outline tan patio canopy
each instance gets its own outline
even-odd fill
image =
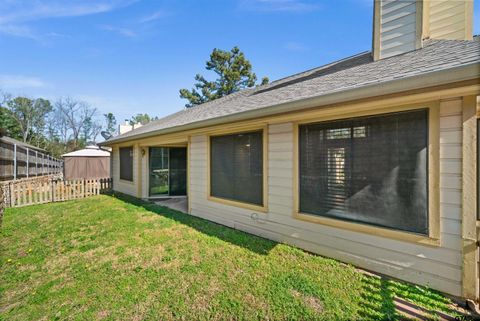
[[[64,160],[64,175],[65,179],[89,179],[110,177],[110,152],[101,149],[97,146],[91,145],[93,146],[88,146],[84,149],[64,154],[62,156]]]

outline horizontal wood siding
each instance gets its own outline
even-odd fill
[[[380,58],[385,58],[413,50],[416,48],[416,5],[415,0],[391,0],[389,1],[381,1],[380,16]]]
[[[466,1],[429,1],[430,5],[429,13],[430,33],[430,38],[441,39],[457,39],[462,40],[466,39],[467,32],[466,28],[466,24],[471,17],[466,17],[467,3]]]
[[[214,202],[207,200],[207,135],[192,136],[189,162],[190,170],[190,201],[192,214],[215,222],[274,240],[291,244],[310,251],[346,262],[374,271],[412,282],[427,285],[444,292],[456,295],[461,295],[461,164],[462,160],[461,147],[461,100],[451,100],[441,103],[440,120],[440,186],[441,246],[437,247],[426,246],[302,221],[293,218],[293,125],[289,123],[270,125],[268,131],[268,160],[269,164],[268,179],[268,213],[263,213]]]
[[[122,180],[120,178],[120,169],[119,152],[119,148],[115,147],[112,151],[112,168],[113,186],[113,190],[129,195],[136,196],[136,187],[135,183],[137,179],[138,152],[137,148],[133,148],[133,182]]]

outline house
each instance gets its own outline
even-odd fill
[[[95,145],[88,145],[86,148],[61,155],[64,161],[64,178],[68,180],[73,179],[94,179],[110,177],[110,152],[102,149]]]
[[[290,244],[370,270],[466,298],[478,298],[477,197],[477,124],[480,88],[480,39],[472,36],[473,1],[433,1],[379,0],[374,4],[373,52],[365,52],[258,87],[241,91],[205,104],[183,110],[106,141],[104,145],[112,147],[114,190],[147,199],[154,196],[188,195],[188,213],[259,236]]]

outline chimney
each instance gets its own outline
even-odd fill
[[[133,123],[133,125],[131,125],[129,120],[127,119],[125,119],[125,123],[119,125],[119,134],[122,134],[138,128],[142,126],[143,125],[139,122],[137,123]]]
[[[375,60],[386,58],[421,48],[424,40],[430,39],[473,40],[473,0],[374,0],[373,56]]]
[[[122,134],[130,131],[133,130],[133,127],[130,123],[128,119],[125,119],[125,123],[119,125],[119,131],[118,131],[120,135]]]

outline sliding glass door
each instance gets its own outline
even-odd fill
[[[177,147],[173,148],[165,147],[151,147],[149,150],[149,196],[169,196],[186,195],[186,180],[187,152],[185,147]]]
[[[168,148],[163,148],[151,147],[149,153],[149,166],[150,170],[149,177],[149,193],[152,197],[152,195],[168,195],[169,191],[169,165]]]
[[[169,162],[170,166],[169,171],[169,194],[173,196],[176,195],[186,195],[187,191],[186,188],[187,170],[186,172],[187,160],[186,162],[187,154],[187,148],[169,148]]]

